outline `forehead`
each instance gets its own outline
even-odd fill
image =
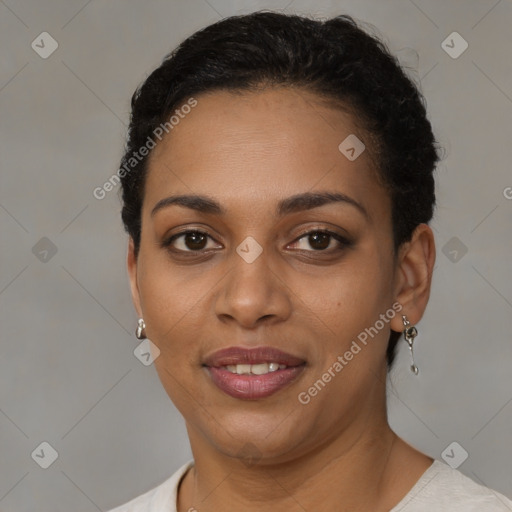
[[[252,92],[234,93],[226,91],[216,91],[196,96],[197,105],[181,119],[155,148],[150,156],[146,181],[145,207],[150,207],[168,193],[202,193],[217,197],[220,202],[257,207],[272,200],[316,189],[335,189],[346,194],[356,196],[364,203],[367,195],[367,201],[382,201],[383,191],[376,178],[369,146],[352,162],[338,147],[347,139],[352,142],[354,137],[365,143],[365,134],[352,115],[341,109],[331,107],[314,94],[303,89],[275,88]]]

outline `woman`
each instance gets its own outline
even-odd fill
[[[139,317],[136,337],[150,340],[156,368],[166,391],[185,419],[194,458],[165,482],[114,511],[118,512],[225,511],[512,511],[512,501],[413,448],[392,431],[386,417],[386,374],[393,362],[395,347],[402,331],[412,353],[416,327],[427,306],[435,257],[434,236],[429,226],[435,201],[433,171],[439,158],[421,95],[380,41],[363,31],[351,17],[341,16],[325,21],[260,11],[251,15],[227,18],[190,36],[152,73],[134,95],[128,145],[119,173],[123,189],[123,220],[129,236],[128,265],[133,300]]]

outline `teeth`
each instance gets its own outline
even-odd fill
[[[260,363],[262,364],[257,364],[251,365],[250,370],[252,374],[258,375],[262,375],[268,373],[269,373],[269,364],[267,363]]]
[[[246,374],[251,372],[251,365],[249,364],[243,364],[239,365],[236,365],[236,373],[242,374]]]
[[[272,363],[248,364],[228,365],[224,368],[233,373],[240,374],[240,375],[245,374],[262,375],[282,369],[286,368],[286,365],[270,362]]]

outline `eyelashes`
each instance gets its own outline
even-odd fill
[[[164,247],[171,248],[176,251],[187,252],[199,252],[205,249],[204,247],[195,247],[196,250],[192,249],[186,247],[184,240],[186,240],[194,245],[200,245],[209,238],[210,240],[214,240],[207,232],[199,230],[193,229],[195,230],[189,230],[173,235],[164,241],[163,244]],[[180,249],[173,246],[174,242],[183,238],[181,245],[186,249]]]
[[[337,233],[327,230],[313,229],[299,236],[293,243],[296,244],[303,241],[310,246],[312,250],[302,248],[299,250],[304,250],[308,252],[330,252],[350,245],[350,241]],[[330,247],[333,240],[337,244],[334,248]]]
[[[339,251],[352,246],[353,242],[344,236],[331,230],[316,228],[303,233],[287,246],[301,244],[302,246],[297,251],[311,253],[331,253]],[[162,247],[166,248],[171,252],[175,254],[184,254],[201,255],[223,247],[217,245],[211,246],[210,241],[217,243],[206,231],[195,229],[189,229],[166,238],[162,243]]]

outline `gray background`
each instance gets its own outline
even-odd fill
[[[105,511],[160,483],[191,456],[183,421],[162,389],[153,366],[146,367],[134,357],[136,316],[131,303],[125,267],[126,238],[121,226],[117,189],[100,202],[91,193],[116,171],[122,151],[132,91],[176,44],[194,31],[225,16],[266,8],[325,17],[345,12],[375,25],[389,46],[421,86],[437,138],[447,152],[438,169],[438,207],[434,223],[438,255],[430,304],[420,327],[414,351],[421,373],[417,378],[409,372],[409,353],[403,340],[389,387],[389,410],[392,427],[408,441],[436,459],[455,440],[470,454],[459,471],[512,497],[512,315],[511,228],[512,213],[511,132],[512,110],[512,3],[506,0],[436,1],[429,0],[265,1],[0,0],[0,83],[1,161],[0,216],[1,241],[0,294],[0,510],[12,512]],[[47,469],[42,469],[30,455],[45,440],[58,452],[58,459]],[[467,50],[455,60],[440,45],[455,30],[470,44]],[[30,45],[45,30],[60,46],[45,60]]]

